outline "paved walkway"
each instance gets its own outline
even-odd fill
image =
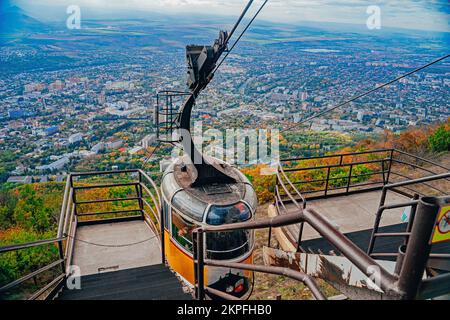
[[[362,193],[338,197],[334,197],[325,199],[311,200],[307,201],[307,208],[311,208],[322,214],[325,217],[343,233],[347,233],[352,232],[369,229],[373,228],[376,213],[378,208],[381,195],[381,191],[371,191],[373,192]],[[404,208],[396,209],[386,210],[383,215],[380,226],[387,226],[402,223],[401,218]],[[389,192],[385,204],[389,204],[400,203],[409,201],[409,199],[394,192]],[[305,224],[303,235],[303,240],[318,238],[321,236],[309,226]],[[298,224],[286,227],[291,235],[295,235],[294,238],[298,238]],[[289,210],[290,205],[286,206]]]
[[[144,221],[131,221],[125,222],[82,226],[77,228],[76,238],[72,263],[80,267],[81,275],[87,275],[153,265],[161,263],[161,252],[158,240],[154,233]],[[128,244],[141,242],[130,246],[121,246]],[[99,246],[91,243],[105,245],[107,246]]]

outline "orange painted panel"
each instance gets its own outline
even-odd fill
[[[192,257],[189,256],[178,248],[171,240],[168,231],[164,231],[164,237],[166,252],[166,257],[171,268],[180,275],[191,284],[195,283],[194,282],[194,266]]]
[[[184,252],[176,246],[170,236],[169,232],[166,229],[164,233],[164,237],[166,252],[166,257],[170,267],[192,285],[194,284],[194,267],[193,258]],[[251,255],[242,262],[248,264],[253,264],[253,255]],[[226,268],[214,267],[216,271],[222,270],[224,275],[230,270]],[[241,271],[245,276],[249,278],[253,275],[251,271]],[[208,267],[205,267],[205,282],[208,283]]]

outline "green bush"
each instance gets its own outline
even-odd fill
[[[431,151],[435,152],[439,152],[450,151],[450,130],[446,129],[447,128],[443,125],[437,129],[435,133],[430,136],[428,140],[428,146]]]
[[[58,250],[56,245],[51,244],[29,248],[12,252],[0,253],[0,287],[23,276],[44,266],[54,261],[58,258]],[[11,229],[0,241],[0,246],[6,245],[26,243],[40,239],[50,238],[54,236],[53,232],[47,232],[43,234],[28,230],[22,229]]]

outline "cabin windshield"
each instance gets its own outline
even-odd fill
[[[220,225],[241,222],[251,219],[251,212],[247,205],[241,202],[237,203],[237,204],[229,206],[211,206],[206,219],[206,223],[212,225]]]
[[[208,259],[221,260],[228,260],[237,258],[246,254],[251,250],[253,238],[251,231],[243,230],[235,230],[231,231],[225,232],[208,233],[206,237],[207,253]],[[252,215],[250,210],[246,204],[241,202],[231,206],[212,206],[207,215],[206,222],[211,225],[219,225],[242,222],[250,219]]]

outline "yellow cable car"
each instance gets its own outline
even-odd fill
[[[224,183],[212,183],[194,187],[185,183],[188,174],[184,168],[184,157],[180,157],[171,164],[164,173],[161,184],[161,191],[163,199],[164,224],[164,240],[167,260],[172,269],[190,286],[194,287],[193,231],[201,225],[220,225],[247,221],[254,218],[257,205],[257,199],[256,194],[249,180],[237,169],[220,162],[226,171],[233,171],[233,176],[237,177],[236,182]],[[210,259],[249,263],[253,263],[254,237],[254,231],[241,230],[229,232],[208,233],[205,238],[206,249],[205,258]],[[253,286],[253,272],[215,267],[205,267],[205,284],[213,288],[241,298],[247,298],[251,293]],[[220,161],[213,158],[216,163]]]
[[[158,141],[173,144],[181,144],[185,155],[176,159],[164,172],[161,183],[161,192],[163,200],[164,228],[163,237],[166,259],[171,268],[191,287],[195,287],[194,268],[193,231],[199,227],[207,225],[217,226],[247,221],[254,218],[257,205],[256,193],[248,179],[237,169],[218,159],[206,156],[196,149],[191,133],[191,114],[197,98],[213,78],[218,61],[223,53],[227,51],[230,39],[249,7],[248,5],[231,32],[221,31],[213,45],[188,45],[186,49],[187,67],[189,93],[167,90],[163,91],[162,100],[158,93],[155,116]],[[227,232],[206,233],[204,240],[204,258],[214,260],[225,260],[229,262],[253,263],[254,231],[246,230],[235,230]],[[209,266],[204,269],[206,286],[244,299],[250,296],[253,288],[253,273],[249,271]],[[173,110],[173,98],[179,96],[187,99],[177,112]],[[159,102],[165,100],[166,104],[160,113]],[[176,130],[177,136],[173,135]]]

